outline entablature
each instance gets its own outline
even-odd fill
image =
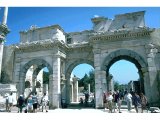
[[[150,36],[151,32],[152,32],[156,29],[146,28],[138,28],[136,29],[132,29],[126,30],[124,29],[111,32],[99,33],[95,33],[92,35],[91,35],[89,39],[91,39],[88,41],[92,42],[101,41],[108,40],[112,40],[110,41],[115,40],[122,40],[130,38],[137,38],[146,37]]]

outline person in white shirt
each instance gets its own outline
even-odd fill
[[[13,100],[12,91],[8,97],[8,111],[11,112],[11,108],[13,105]]]
[[[113,102],[111,101],[113,101],[113,97],[111,92],[110,90],[109,94],[106,99],[107,99],[108,106],[110,114],[111,113],[112,113],[113,106]]]
[[[46,112],[48,112],[47,107],[48,102],[49,102],[48,97],[45,92],[44,94],[41,101],[42,101],[42,113],[44,108],[45,108]]]
[[[128,92],[127,91],[124,97],[124,98],[127,103],[128,111],[130,112],[132,104],[132,95]]]

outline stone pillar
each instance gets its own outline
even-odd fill
[[[148,66],[148,73],[146,73],[146,77],[144,77],[148,80],[147,76],[149,75],[149,80],[150,80],[148,84],[151,86],[148,86],[149,91],[147,90],[146,94],[147,92],[148,96],[149,102],[152,104],[154,104],[159,101],[159,96],[160,98],[158,91],[158,82],[157,77],[158,73],[157,68],[159,66],[156,66],[156,57],[155,59],[157,52],[158,54],[158,49],[154,46],[156,45],[150,44],[147,46],[146,47],[147,58]],[[146,82],[146,80],[143,81]],[[146,86],[146,83],[145,84]]]
[[[151,101],[151,96],[150,98],[151,93],[150,88],[149,90],[150,86],[149,73],[147,70],[148,69],[143,69],[142,73],[143,71],[144,83],[144,88],[145,94],[146,96],[148,101]],[[144,72],[144,70],[145,70],[145,71]]]
[[[95,99],[96,103],[95,107],[98,108],[103,108],[103,89],[106,89],[104,88],[103,87],[106,82],[105,83],[106,79],[105,81],[106,76],[103,75],[105,75],[104,71],[101,70],[101,54],[100,49],[95,49],[93,50],[94,54],[94,60],[95,74]]]
[[[88,90],[90,96],[90,84],[88,84]]]
[[[8,7],[5,7],[4,10],[4,14],[3,18],[2,23],[3,24],[5,25],[7,22],[8,9]]]
[[[114,90],[114,86],[113,79],[109,79],[109,90],[113,91],[112,92],[112,94]]]
[[[66,97],[68,92],[66,90],[66,86],[67,82],[66,84],[67,81],[65,80],[61,80],[61,100],[65,100],[65,104],[67,100],[67,98]],[[66,94],[66,92],[67,92],[67,93]]]
[[[6,24],[7,21],[8,7],[5,7],[4,10],[4,14],[3,18],[2,23],[0,26],[0,80],[1,78],[1,72],[2,66],[3,52],[5,38],[6,36],[9,32],[9,30]]]
[[[34,89],[36,85],[37,75],[36,74],[32,74],[32,91]]]
[[[73,77],[73,102],[78,102],[78,78],[77,77]]]
[[[73,84],[74,83],[70,84],[70,101],[73,102]]]
[[[20,73],[22,72],[21,69],[21,58],[16,57],[18,58],[15,59],[14,66],[14,72],[13,70],[14,74],[13,73],[14,77],[12,78],[14,78],[14,82],[16,85],[17,90],[18,94],[18,97],[21,93],[22,95],[22,91],[19,91],[20,87]]]
[[[19,85],[19,90],[18,88],[19,94],[24,94],[25,88],[25,78],[24,78],[26,74],[25,73],[21,73],[20,71]]]
[[[53,75],[50,75],[49,82],[49,93],[50,105],[50,109],[52,109],[59,108],[61,103],[60,92],[61,94],[60,87],[60,57],[61,56],[57,55],[53,57]]]
[[[4,42],[0,42],[0,78],[1,80],[1,75],[2,63],[3,54]],[[1,39],[1,38],[0,37],[0,39]]]
[[[70,102],[70,93],[71,95],[70,90],[70,81],[69,77],[70,79],[70,74],[68,72],[67,74],[66,77],[67,75],[66,86],[66,103],[69,104]]]

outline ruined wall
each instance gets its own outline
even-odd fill
[[[27,31],[21,31],[20,34],[20,43],[26,43],[42,41],[47,40],[57,40],[65,42],[65,34],[61,27],[57,25],[53,25],[53,26],[44,27],[42,28],[34,27],[30,26],[32,27]]]

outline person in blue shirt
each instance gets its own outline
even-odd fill
[[[33,111],[34,113],[37,112],[37,108],[38,102],[37,93],[36,91],[32,97],[33,103]]]
[[[27,104],[27,108],[29,113],[33,112],[33,102],[32,95],[30,95],[30,97],[28,99]]]

